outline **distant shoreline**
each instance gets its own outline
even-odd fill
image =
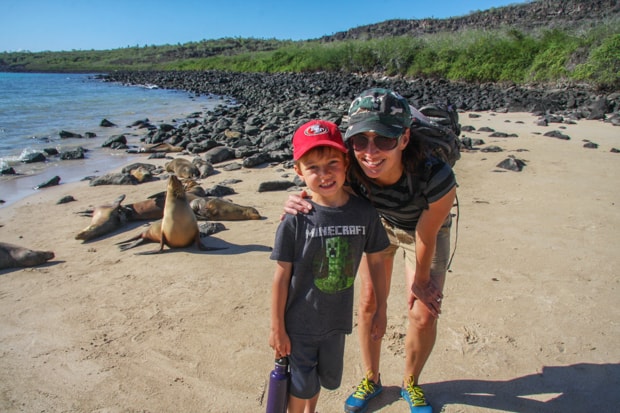
[[[316,117],[328,118],[340,124],[350,101],[357,93],[367,87],[389,87],[404,95],[416,107],[435,101],[450,101],[462,110],[529,113],[543,117],[546,113],[556,113],[564,117],[567,121],[588,118],[606,118],[611,122],[620,121],[618,113],[619,103],[613,113],[605,113],[605,108],[614,105],[600,105],[601,98],[593,92],[580,88],[549,90],[533,90],[515,87],[502,90],[498,85],[470,85],[450,83],[444,81],[408,80],[399,78],[373,77],[331,73],[285,74],[255,74],[208,71],[204,72],[119,72],[101,75],[105,80],[134,85],[150,84],[163,89],[172,89],[196,94],[225,96],[231,106],[207,119],[203,116],[201,123],[211,126],[223,117],[237,123],[232,129],[240,129],[240,134],[257,142],[255,151],[260,152],[265,149],[264,143],[274,138],[282,139],[290,135],[297,124],[305,119]],[[2,195],[7,204],[34,192],[32,187],[58,174],[51,170],[33,177],[10,178],[11,183],[21,181],[21,186],[11,188],[0,178],[0,193],[17,193],[11,196]],[[72,174],[61,178],[61,183],[78,181],[89,175],[101,174],[119,166],[120,161],[108,166],[105,160],[89,163],[88,158],[83,165],[84,170],[74,170]],[[263,128],[271,119],[279,119],[256,136],[250,135],[247,123],[248,119],[257,119],[260,123],[256,128]],[[65,162],[56,170],[65,172],[74,169]],[[222,137],[218,144],[227,145],[230,141]],[[469,95],[478,95],[476,100]],[[467,119],[461,119],[463,125]]]

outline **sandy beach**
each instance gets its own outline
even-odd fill
[[[265,412],[268,375],[273,366],[273,353],[268,344],[271,281],[275,264],[268,257],[287,192],[257,192],[260,182],[294,177],[280,165],[224,172],[222,165],[216,165],[217,173],[199,181],[205,189],[231,178],[236,194],[225,197],[239,204],[255,207],[265,219],[252,221],[222,222],[227,229],[202,240],[208,246],[224,248],[213,252],[184,247],[148,257],[133,253],[155,249],[156,244],[146,244],[122,253],[116,244],[144,230],[145,223],[130,223],[118,231],[86,243],[73,239],[91,220],[75,213],[126,196],[125,203],[137,202],[166,189],[165,179],[134,186],[90,186],[85,181],[51,187],[0,209],[0,240],[30,248],[54,251],[56,258],[38,267],[0,270],[0,412]],[[602,121],[581,120],[574,124],[536,125],[536,117],[527,113],[499,114],[482,111],[477,119],[461,113],[461,125],[486,126],[518,137],[493,138],[486,132],[465,132],[461,135],[486,141],[479,148],[497,144],[503,152],[465,151],[455,169],[458,182],[459,216],[456,252],[447,281],[437,343],[420,380],[436,412],[604,412],[618,410],[620,378],[620,279],[614,274],[619,265],[620,191],[614,182],[620,173],[620,154],[609,151],[620,146],[620,129]],[[402,261],[397,259],[388,306],[388,326],[383,345],[381,374],[385,390],[371,405],[370,412],[407,412],[407,405],[398,395],[402,378],[406,304]],[[322,391],[317,410],[322,413],[342,412],[343,402],[364,374],[355,330],[348,339],[342,387],[335,391]],[[510,155],[526,162],[522,172],[507,171],[496,166]],[[542,135],[556,129],[572,138],[566,141]],[[70,194],[78,201],[57,205],[58,199]],[[597,149],[583,148],[585,139],[599,144]],[[165,160],[146,160],[141,161],[161,165]]]

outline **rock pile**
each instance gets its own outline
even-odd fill
[[[620,3],[616,0],[539,0],[521,4],[513,5],[481,11],[474,11],[468,15],[443,19],[430,18],[410,20],[405,19],[384,21],[380,23],[358,27],[320,38],[321,41],[329,42],[339,40],[365,39],[407,35],[417,36],[442,32],[454,32],[465,28],[485,30],[511,27],[520,30],[529,30],[539,28],[549,29],[554,28],[576,28],[583,25],[596,24],[620,15]]]

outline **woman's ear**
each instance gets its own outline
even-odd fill
[[[403,134],[402,135],[399,144],[399,149],[404,150],[407,145],[408,145],[410,138],[410,128],[407,128]]]

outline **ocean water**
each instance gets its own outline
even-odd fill
[[[89,175],[99,175],[134,161],[138,157],[125,151],[102,148],[101,144],[112,135],[125,134],[130,144],[139,145],[139,138],[145,131],[127,127],[136,121],[147,119],[153,124],[182,122],[194,112],[203,112],[226,102],[215,96],[196,96],[187,92],[159,89],[156,85],[130,86],[102,81],[93,74],[0,73],[0,167],[12,166],[17,175],[0,175],[0,208],[36,192],[34,187],[57,175],[61,177],[61,184],[78,181]],[[26,153],[54,147],[59,151],[72,150],[79,146],[87,149],[86,159],[60,161],[51,157],[44,163],[25,164],[21,160]],[[96,133],[96,138],[60,138],[59,133],[63,130],[83,135],[87,132]],[[103,118],[115,123],[116,127],[99,127]]]

